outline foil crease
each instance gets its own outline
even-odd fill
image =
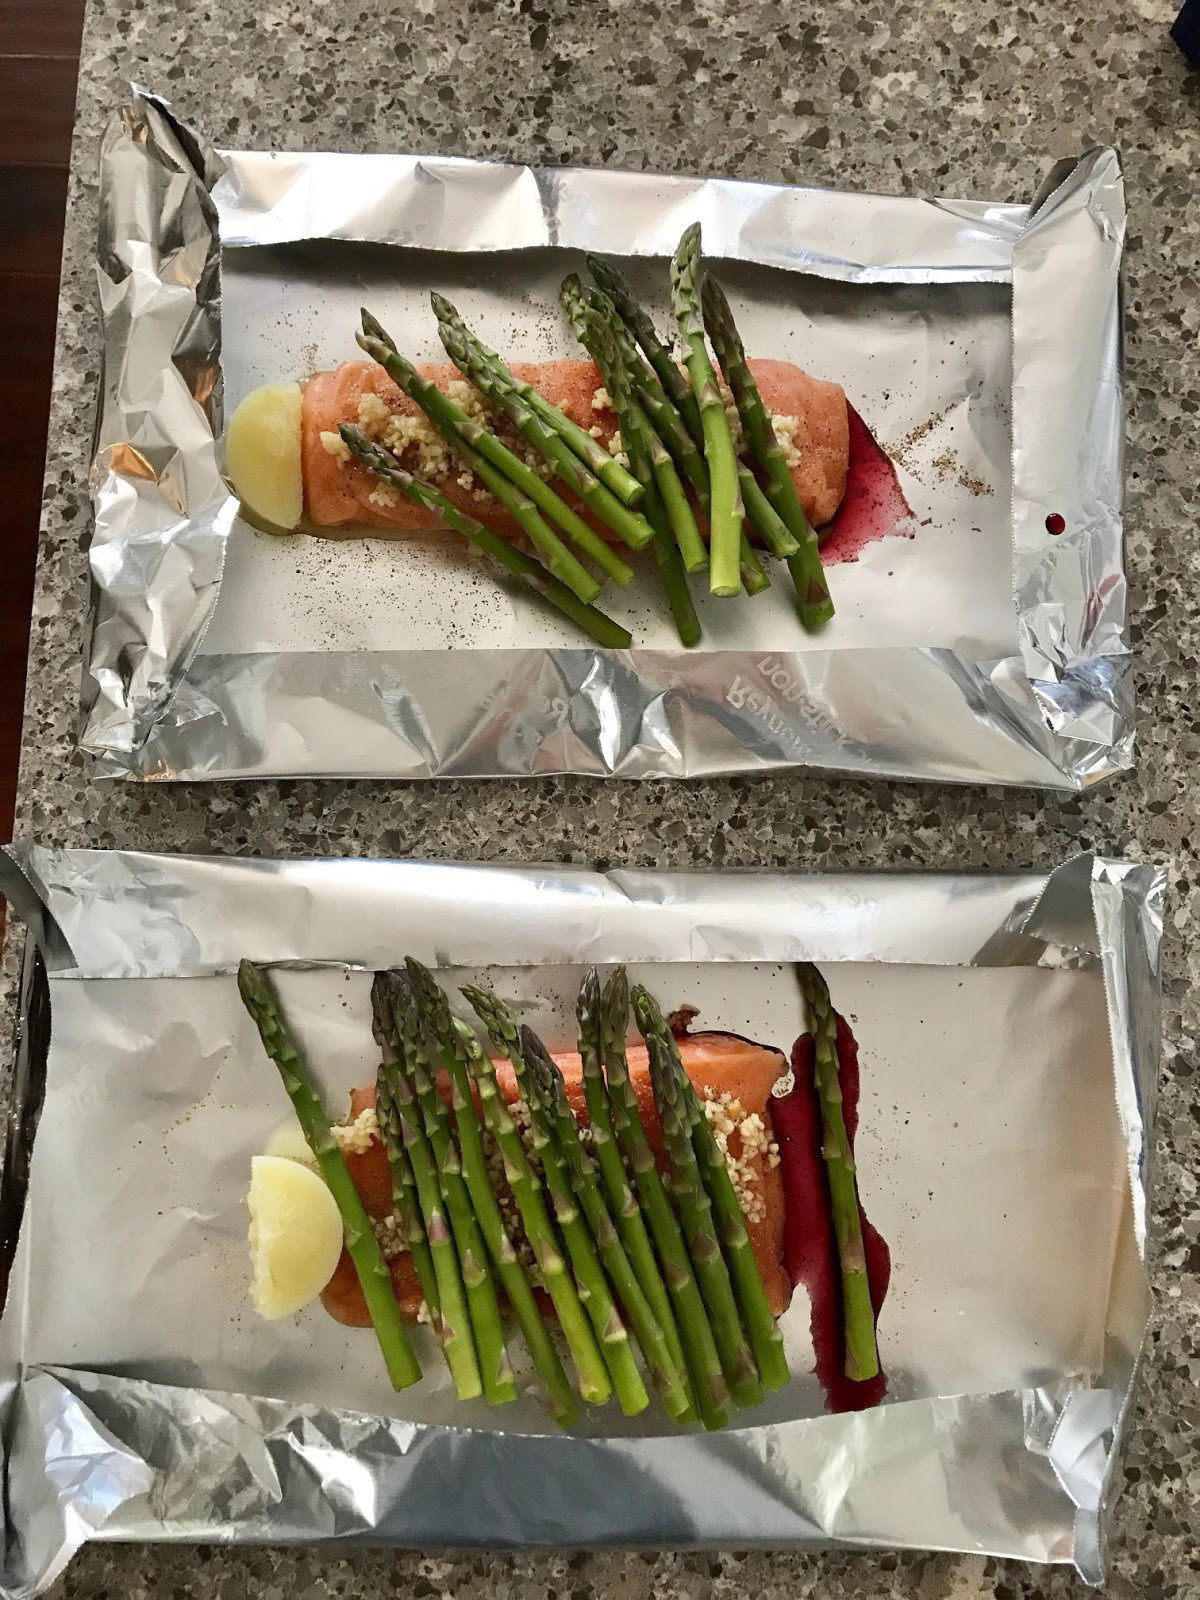
[[[1122,399],[1119,277],[1126,213],[1116,153],[1098,149],[1057,168],[1033,206],[884,197],[707,179],[562,168],[549,171],[440,157],[213,151],[157,97],[139,88],[110,124],[102,152],[99,258],[105,365],[93,477],[92,616],[86,652],[81,739],[102,774],[150,781],[311,774],[413,778],[578,773],[644,778],[818,767],[870,776],[1083,789],[1132,765],[1133,713],[1122,548]],[[713,255],[857,287],[928,286],[932,319],[939,285],[1012,286],[1012,557],[1016,653],[988,657],[953,648],[737,651],[501,649],[457,651],[463,669],[447,674],[442,651],[204,651],[237,507],[218,471],[222,410],[221,253],[307,241],[379,243],[474,255],[552,247],[666,255],[684,222],[699,216]],[[1045,523],[1057,513],[1069,522],[1057,538]]]
[[[584,959],[724,963],[732,974],[799,959],[897,966],[906,993],[924,971],[1044,977],[1061,968],[1101,985],[1102,1103],[1112,1094],[1118,1222],[1096,1372],[1047,1372],[1017,1389],[898,1397],[867,1413],[768,1420],[715,1435],[583,1436],[457,1425],[238,1391],[195,1372],[188,1383],[149,1378],[113,1349],[102,1363],[43,1361],[29,1344],[55,1263],[19,1250],[10,1281],[15,1232],[4,1230],[8,1298],[0,1328],[0,1405],[7,1491],[1,1591],[8,1600],[42,1593],[85,1539],[297,1543],[328,1540],[461,1548],[535,1545],[892,1547],[952,1549],[1071,1564],[1092,1584],[1104,1579],[1104,1535],[1148,1313],[1145,1221],[1153,1152],[1164,871],[1082,856],[1047,874],[782,875],[622,872],[367,861],[250,861],[20,847],[0,855],[0,891],[31,921],[16,1072],[13,1136],[33,1146],[43,1083],[49,1104],[67,1088],[75,1115],[103,1125],[108,1084],[119,1083],[134,1117],[140,1093],[160,1099],[169,1086],[110,1077],[139,1052],[138,997],[161,993],[179,1071],[211,1049],[185,1019],[212,1016],[216,984],[244,952],[303,969],[299,981],[395,959],[397,937],[441,964],[545,967]],[[49,1050],[42,961],[61,1028],[87,1023],[88,1065]],[[0,1209],[21,1211],[9,1162]],[[127,1174],[116,1187],[123,1216],[133,1195]],[[197,1135],[200,1159],[213,1160],[207,1136]]]

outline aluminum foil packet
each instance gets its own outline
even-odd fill
[[[265,775],[486,776],[562,773],[683,777],[813,766],[867,775],[1082,789],[1132,764],[1133,710],[1122,551],[1122,396],[1119,278],[1126,215],[1118,156],[1103,148],[1057,166],[1030,205],[887,197],[751,183],[571,168],[538,169],[432,156],[214,151],[158,97],[138,89],[112,120],[101,152],[99,274],[105,364],[91,484],[95,513],[81,739],[102,773],[156,781]],[[449,292],[492,344],[529,360],[579,354],[557,304],[557,284],[588,250],[619,256],[656,311],[664,310],[665,262],[685,223],[699,219],[749,346],[837,380],[892,457],[913,515],[908,537],[885,537],[830,571],[839,614],[819,636],[804,635],[781,583],[739,605],[702,598],[703,644],[685,652],[639,578],[625,598],[635,646],[626,652],[580,648],[577,633],[440,540],[272,539],[242,521],[221,469],[223,418],[259,382],[299,378],[358,355],[352,336],[365,298],[416,359],[443,359],[427,299],[431,286]]]
[[[1081,856],[1046,874],[820,876],[592,871],[356,860],[241,860],[22,847],[0,855],[0,888],[29,927],[0,1232],[6,1301],[0,1327],[0,1399],[6,1490],[2,1593],[11,1600],[40,1592],[85,1539],[382,1543],[419,1547],[928,1547],[1072,1564],[1092,1583],[1104,1575],[1104,1533],[1147,1322],[1146,1232],[1158,1053],[1162,870]],[[387,1385],[370,1331],[346,1329],[315,1305],[291,1321],[263,1323],[249,1307],[245,1200],[250,1160],[291,1111],[238,999],[234,970],[245,954],[269,963],[329,1107],[375,1075],[368,998],[371,971],[410,952],[437,966],[447,988],[482,970],[554,1046],[572,1041],[571,1002],[583,963],[627,961],[665,1003],[698,1005],[701,1023],[787,1046],[803,1025],[793,963],[817,960],[859,1041],[862,1095],[856,1160],[863,1205],[892,1248],[892,1285],[878,1324],[888,1394],[873,1410],[830,1415],[815,1379],[807,1294],[799,1288],[782,1320],[793,1382],[719,1434],[677,1430],[655,1409],[629,1420],[605,1407],[566,1434],[555,1431],[529,1383],[503,1413],[457,1403],[425,1330],[415,1330],[426,1377],[398,1396]]]

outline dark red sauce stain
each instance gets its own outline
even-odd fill
[[[884,1373],[862,1383],[845,1378],[840,1274],[822,1146],[821,1116],[813,1084],[813,1039],[804,1034],[794,1044],[791,1058],[796,1084],[788,1096],[771,1101],[772,1123],[780,1151],[785,1210],[784,1264],[794,1287],[803,1284],[810,1297],[812,1338],[816,1356],[815,1373],[825,1392],[829,1411],[837,1413],[869,1408],[881,1402],[888,1384]],[[859,1090],[858,1047],[847,1022],[838,1016],[839,1073],[847,1128],[852,1148],[857,1126]],[[887,1244],[865,1216],[860,1207],[868,1274],[877,1320],[889,1287],[891,1260]]]
[[[1066,520],[1060,513],[1050,513],[1045,520],[1045,525],[1049,533],[1055,536],[1060,535],[1066,530]]]
[[[894,463],[877,442],[860,415],[848,403],[849,439],[849,457],[846,490],[834,518],[819,531],[822,561],[836,563],[856,560],[865,546],[890,535],[914,538],[912,529],[903,525],[912,519],[913,513],[901,489]]]

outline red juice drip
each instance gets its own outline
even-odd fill
[[[771,1100],[772,1125],[780,1151],[785,1213],[784,1264],[794,1287],[802,1284],[809,1294],[816,1375],[825,1392],[829,1411],[837,1413],[868,1408],[880,1402],[886,1391],[886,1374],[861,1382],[846,1378],[840,1271],[824,1157],[821,1114],[813,1080],[813,1036],[804,1034],[794,1044],[791,1058],[796,1085],[786,1097]],[[852,1149],[857,1126],[859,1079],[857,1044],[846,1021],[837,1016],[837,1043],[844,1114]],[[869,1222],[859,1204],[868,1276],[877,1319],[890,1281],[891,1256],[885,1241]]]
[[[915,537],[910,525],[914,516],[901,488],[894,463],[882,449],[859,414],[848,402],[849,442],[849,460],[845,493],[835,516],[820,532],[822,561],[836,563],[856,560],[866,546],[887,536]]]

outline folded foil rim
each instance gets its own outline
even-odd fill
[[[730,181],[570,168],[543,170],[437,156],[216,152],[151,92],[137,87],[108,127],[101,153],[98,276],[105,356],[91,488],[95,517],[79,740],[100,775],[155,781],[302,775],[401,777],[552,775],[693,777],[814,767],[867,776],[1082,790],[1132,766],[1134,706],[1122,542],[1123,405],[1119,281],[1126,215],[1119,157],[1097,148],[1056,167],[1031,206],[860,195]],[[237,507],[219,471],[222,406],[220,251],[299,239],[352,239],[474,252],[551,244],[668,253],[682,219],[699,215],[714,253],[857,284],[1012,283],[1012,540],[1019,656],[986,662],[930,648],[693,656],[681,651],[497,650],[467,652],[472,670],[446,675],[439,652],[201,655]],[[1046,520],[1068,510],[1072,524],[1054,537]],[[519,742],[503,737],[514,716],[522,722]]]

